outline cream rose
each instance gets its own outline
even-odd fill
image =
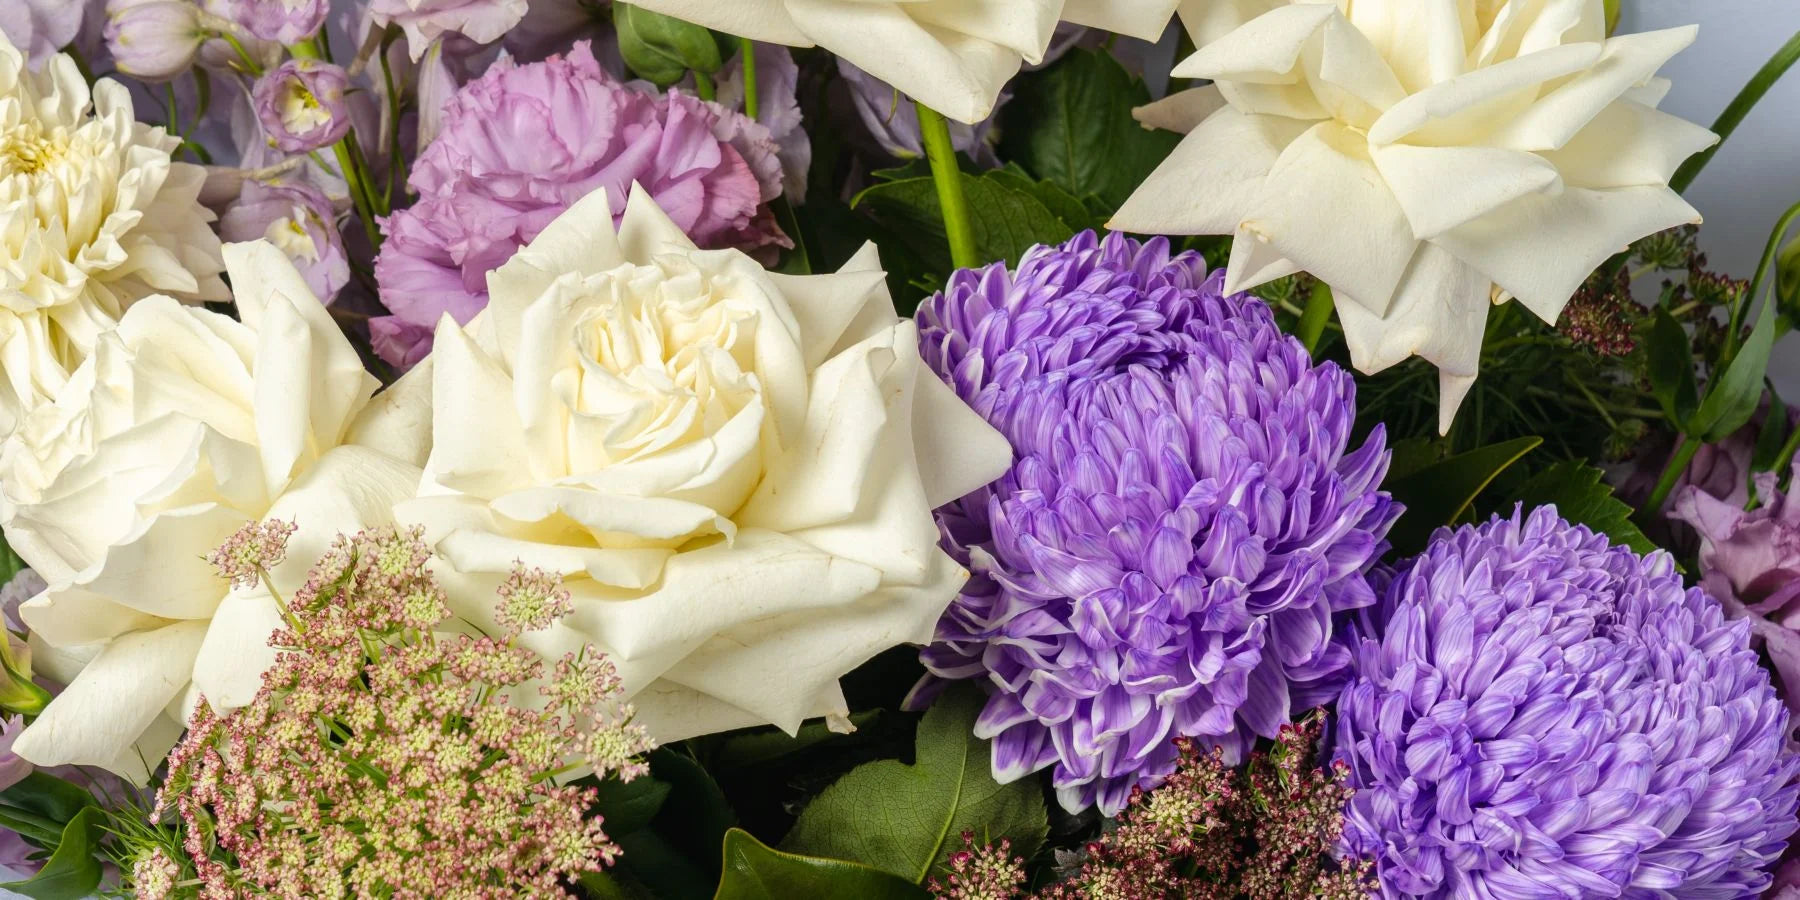
[[[1008,444],[923,367],[913,324],[896,316],[871,245],[836,275],[802,277],[768,273],[740,251],[699,251],[642,190],[634,190],[616,235],[604,191],[588,195],[489,278],[491,304],[468,330],[444,319],[431,356],[434,436],[420,498],[400,506],[396,518],[424,526],[439,555],[453,610],[484,631],[494,629],[493,590],[518,561],[560,573],[574,596],[575,611],[556,626],[523,639],[549,658],[594,642],[616,662],[643,720],[661,741],[765,722],[793,730],[805,717],[847,713],[837,679],[884,648],[930,640],[936,620],[967,576],[938,546],[931,509],[1000,475],[1011,461]]]
[[[377,383],[282,252],[262,242],[227,246],[226,253],[242,321],[154,296],[134,305],[73,375],[54,404],[39,407],[0,450],[0,521],[14,550],[49,583],[48,589],[22,606],[38,670],[68,686],[17,740],[15,751],[38,765],[89,764],[142,780],[168,752],[199,695],[225,709],[249,702],[273,653],[265,641],[280,619],[274,600],[265,588],[231,591],[204,558],[244,523],[274,517],[300,526],[273,581],[288,596],[303,582],[305,570],[337,533],[387,521],[393,502],[413,493],[419,469],[365,446],[344,446]]]
[[[198,166],[171,161],[171,153],[181,143],[161,129],[134,121],[132,103],[125,86],[105,78],[90,90],[70,56],[55,55],[39,73],[27,72],[22,55],[0,34],[0,257],[0,370],[0,437],[12,431],[28,411],[54,397],[98,340],[133,302],[157,292],[191,301],[226,299],[218,239],[209,226],[214,216],[197,201],[205,172]]]
[[[1059,19],[1156,40],[1170,19],[1178,0],[730,0],[638,0],[638,6],[721,31],[762,41],[804,47],[821,46],[951,119],[973,123],[988,118],[1005,83],[1027,62],[1040,63]]]
[[[1475,379],[1487,307],[1516,297],[1544,321],[1554,322],[1570,297],[1601,262],[1639,237],[1700,218],[1667,184],[1680,162],[1717,140],[1709,131],[1655,109],[1669,85],[1653,73],[1694,39],[1693,27],[1607,38],[1601,0],[1364,0],[1324,3],[1277,0],[1187,0],[1180,13],[1201,49],[1173,74],[1214,80],[1215,85],[1142,111],[1146,123],[1193,127],[1185,140],[1118,213],[1112,226],[1136,232],[1236,234],[1226,289],[1237,291],[1304,269],[1332,286],[1354,364],[1373,373],[1416,354],[1440,367],[1444,429]]]

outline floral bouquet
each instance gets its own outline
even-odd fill
[[[1800,314],[1800,203],[1777,222],[1753,273],[1715,271],[1683,191],[1800,53],[1789,40],[1709,129],[1662,111],[1662,67],[1696,31],[1619,32],[1617,2],[1561,0],[0,0],[0,878],[0,894],[38,898],[550,898],[706,900],[1800,898],[1800,472],[1800,421],[1769,366]]]

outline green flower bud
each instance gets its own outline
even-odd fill
[[[709,76],[721,70],[724,62],[718,43],[710,31],[700,26],[624,3],[615,3],[614,20],[622,58],[635,74],[661,87],[667,87],[681,80],[689,70]]]

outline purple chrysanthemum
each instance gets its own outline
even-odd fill
[[[1786,744],[1787,713],[1749,644],[1748,625],[1726,620],[1719,605],[1698,589],[1686,589],[1666,552],[1644,557],[1563,520],[1549,507],[1437,534],[1426,551],[1395,576],[1383,600],[1384,635],[1358,642],[1354,679],[1340,698],[1336,755],[1350,766],[1356,793],[1348,809],[1344,839],[1350,853],[1376,859],[1384,898],[1749,898],[1770,884],[1767,870],[1794,830],[1799,759]]]
[[[992,738],[997,777],[1010,780],[1049,766],[1064,806],[1117,812],[1136,786],[1155,786],[1177,765],[1174,736],[1200,737],[1237,753],[1252,735],[1274,736],[1292,713],[1334,695],[1349,661],[1347,649],[1332,639],[1332,614],[1374,602],[1363,572],[1380,553],[1397,508],[1378,488],[1388,460],[1381,431],[1348,455],[1355,391],[1350,375],[1332,364],[1314,365],[1303,345],[1279,332],[1267,307],[1254,297],[1221,295],[1223,272],[1210,274],[1198,254],[1171,256],[1167,242],[1081,234],[1059,247],[1035,247],[1012,274],[1001,264],[957,273],[919,312],[923,355],[958,393],[1012,442],[1017,462],[1002,479],[938,511],[945,547],[974,572],[922,657],[935,679],[983,678],[991,694],[976,731]]]

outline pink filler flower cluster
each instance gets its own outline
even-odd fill
[[[498,619],[506,630],[497,636],[437,635],[433,629],[449,616],[443,592],[426,568],[430,553],[416,530],[387,529],[337,539],[286,608],[288,625],[271,639],[283,651],[251,705],[223,716],[202,702],[187,736],[173,753],[153,819],[178,815],[185,860],[157,848],[140,854],[132,877],[141,898],[236,896],[446,898],[566,897],[561,880],[608,867],[620,852],[590,812],[595,789],[558,784],[558,778],[590,766],[597,777],[630,780],[647,771],[639,757],[653,745],[619,695],[620,681],[612,664],[591,647],[560,660],[552,671],[516,638],[547,627],[568,611],[570,599],[555,575],[519,567],[498,590]],[[247,525],[211,557],[222,575],[240,585],[262,579],[283,554],[290,522]]]

